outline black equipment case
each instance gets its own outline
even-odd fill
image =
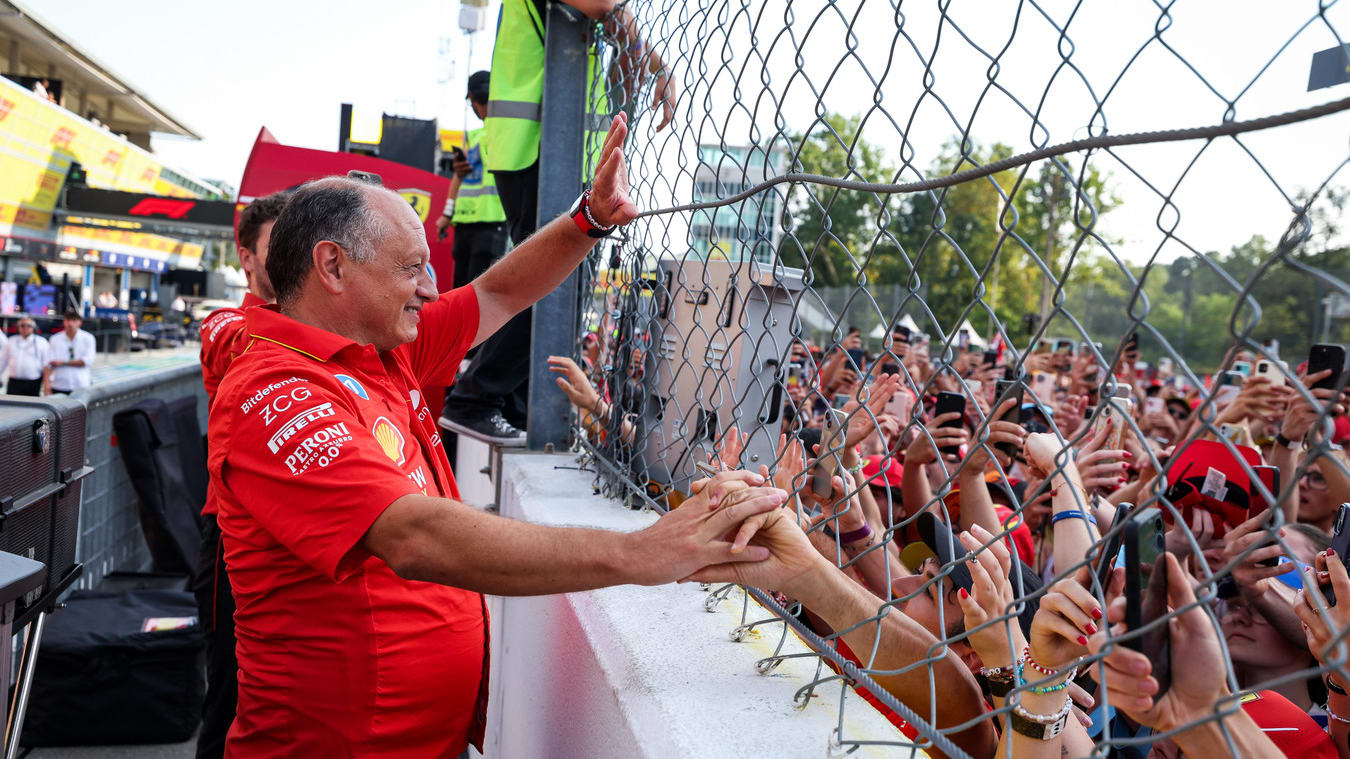
[[[41,586],[19,599],[16,610],[15,629],[27,623],[79,574],[76,551],[82,479],[93,470],[84,465],[85,406],[63,395],[32,399],[0,395],[0,550],[43,563],[47,568]]]
[[[21,744],[27,746],[143,744],[182,742],[191,738],[199,723],[206,682],[202,659],[204,645],[194,597],[188,592],[171,590],[140,590],[117,593],[86,591],[73,592],[62,609],[49,620],[39,655],[36,680],[32,689]]]

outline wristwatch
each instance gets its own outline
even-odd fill
[[[1275,436],[1275,443],[1280,446],[1292,451],[1295,451],[1302,446],[1303,440],[1294,441],[1284,436],[1282,432],[1277,432]]]
[[[1049,723],[1043,723],[1024,718],[1015,708],[1010,714],[1010,725],[1013,730],[1025,736],[1042,741],[1049,740],[1061,734],[1066,726],[1068,715],[1067,711],[1054,721]]]
[[[578,228],[589,237],[598,239],[608,237],[617,229],[617,225],[606,227],[600,225],[591,214],[590,203],[591,190],[587,188],[578,198],[571,208],[568,213]]]

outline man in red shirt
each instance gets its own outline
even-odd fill
[[[196,750],[197,759],[217,759],[223,756],[228,729],[234,718],[237,699],[237,669],[233,616],[235,608],[224,560],[221,533],[217,524],[216,494],[213,481],[209,481],[206,500],[202,514],[202,540],[193,586],[198,606],[200,622],[206,631],[207,687]],[[275,301],[275,296],[265,269],[271,230],[289,195],[283,191],[252,201],[240,214],[237,230],[237,248],[249,285],[240,308],[216,309],[202,321],[200,330],[201,362],[209,410],[219,384],[231,362],[243,348],[245,309]]]
[[[249,343],[221,383],[210,423],[210,472],[219,489],[219,517],[236,603],[240,700],[225,752],[233,757],[349,756],[456,757],[470,740],[481,745],[487,675],[486,611],[481,594],[545,594],[627,583],[657,584],[681,579],[710,564],[764,560],[768,552],[724,541],[747,518],[786,502],[784,491],[760,486],[731,508],[718,508],[721,493],[734,480],[761,486],[762,478],[749,472],[723,473],[695,498],[636,533],[551,528],[502,518],[462,504],[436,430],[436,413],[423,402],[418,387],[449,382],[466,351],[555,287],[584,259],[596,240],[585,231],[629,222],[638,212],[628,197],[622,145],[627,121],[620,115],[609,130],[595,184],[574,215],[546,225],[470,285],[437,295],[426,269],[429,253],[421,222],[403,200],[388,190],[342,178],[320,179],[297,188],[273,228],[267,267],[278,305],[249,309],[244,316]]]

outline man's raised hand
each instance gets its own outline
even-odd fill
[[[638,215],[638,209],[629,196],[629,185],[626,162],[622,149],[628,132],[627,117],[620,111],[613,119],[602,149],[591,192],[590,209],[596,223],[604,227],[626,225]]]

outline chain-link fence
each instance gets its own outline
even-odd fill
[[[645,214],[590,260],[583,278],[576,358],[600,399],[576,414],[576,444],[592,455],[605,491],[661,510],[679,505],[709,470],[761,467],[792,494],[793,520],[836,569],[808,590],[790,571],[752,584],[735,638],[753,629],[801,636],[821,660],[818,680],[787,698],[837,700],[840,730],[820,740],[839,750],[879,743],[970,755],[1019,755],[1017,723],[1055,724],[1066,670],[1089,671],[1124,645],[1151,654],[1155,681],[1173,674],[1161,707],[1146,709],[1123,697],[1134,681],[1109,668],[1069,689],[1082,712],[1060,736],[1066,754],[1140,756],[1169,736],[1194,753],[1197,723],[1213,722],[1228,753],[1242,753],[1241,711],[1269,730],[1241,694],[1276,691],[1319,724],[1345,728],[1320,675],[1345,663],[1345,620],[1317,594],[1299,594],[1306,565],[1321,571],[1341,501],[1350,501],[1350,473],[1337,443],[1350,437],[1341,399],[1345,353],[1333,345],[1350,340],[1350,251],[1340,228],[1349,104],[1339,89],[1308,89],[1313,54],[1340,56],[1345,12],[1334,3],[902,3],[895,0],[713,0],[707,3],[631,0],[597,30],[596,103],[630,113],[629,159],[633,198]],[[863,699],[890,715],[901,731],[883,736],[844,734],[842,713]],[[1179,557],[1197,603],[1165,568],[1164,553]],[[1099,618],[1115,597],[1131,617],[1123,630],[1115,612]],[[707,603],[718,604],[731,586],[713,584]],[[1308,633],[1306,613],[1332,621]]]

